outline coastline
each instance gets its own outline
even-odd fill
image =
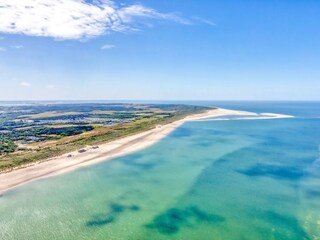
[[[255,113],[217,108],[200,114],[196,114],[188,116],[183,119],[164,125],[160,125],[152,129],[103,144],[96,147],[89,146],[85,148],[85,152],[74,151],[48,160],[43,162],[39,162],[10,172],[0,174],[0,193],[4,192],[21,185],[35,180],[60,174],[74,170],[78,168],[105,161],[141,150],[152,145],[165,137],[185,122],[203,120],[209,118],[231,115],[247,116],[249,117],[244,119],[261,119],[284,118],[293,117],[287,115],[267,113],[262,114],[266,117],[258,117],[259,115]]]

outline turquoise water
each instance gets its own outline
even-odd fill
[[[319,105],[310,106],[304,102],[306,111],[300,106],[296,111],[295,119],[210,121],[192,122],[186,123],[160,142],[145,150],[109,161],[76,170],[70,173],[33,182],[7,192],[0,197],[0,239],[128,239],[132,240],[199,239],[320,239],[320,116]],[[255,105],[256,112],[266,112],[295,113],[295,106],[285,107],[277,105],[259,108]],[[252,110],[251,105],[245,106],[233,105],[244,110]]]

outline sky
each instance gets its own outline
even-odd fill
[[[144,0],[137,1],[127,0],[120,1],[114,0],[0,0],[0,100],[320,100],[320,0],[314,0]]]

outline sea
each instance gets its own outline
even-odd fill
[[[193,104],[211,106],[262,113],[278,113],[291,115],[295,118],[277,119],[242,119],[230,117],[226,119],[187,122],[159,142],[141,151],[56,176],[42,179],[15,188],[0,195],[0,239],[7,240],[69,239],[112,240],[215,240],[249,240],[320,239],[320,102],[213,102],[195,102],[189,101],[185,104]]]

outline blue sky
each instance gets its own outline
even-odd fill
[[[1,100],[138,100],[142,99],[157,100],[320,100],[320,1],[270,0],[261,1],[243,0],[178,0],[104,1],[58,0],[9,0],[0,0],[0,68]]]

